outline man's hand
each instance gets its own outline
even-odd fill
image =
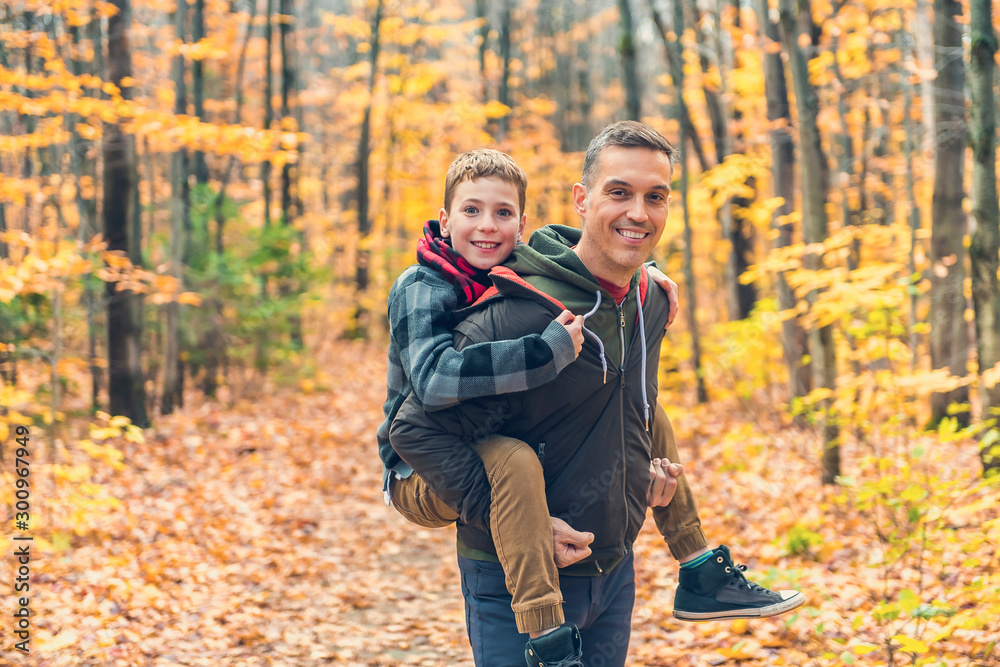
[[[573,341],[575,353],[574,358],[578,357],[583,345],[584,337],[582,331],[584,321],[582,316],[577,315],[575,316],[568,310],[564,310],[554,320],[563,325],[570,334]]]
[[[667,294],[669,308],[668,311],[668,319],[664,329],[669,328],[673,322],[679,310],[678,291],[678,285],[654,266],[648,266],[647,271],[649,277]]]
[[[561,519],[554,517],[550,517],[553,529],[554,551],[554,559],[557,567],[562,568],[577,562],[591,555],[590,545],[594,539],[593,533],[587,532],[581,532],[574,529],[567,523]]]
[[[678,483],[676,478],[684,472],[681,464],[670,462],[667,458],[662,459],[652,459],[650,466],[650,484],[647,494],[647,504],[651,507],[658,507],[667,506],[673,498]]]

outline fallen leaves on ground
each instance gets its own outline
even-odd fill
[[[99,527],[78,533],[52,516],[37,527],[45,551],[33,561],[31,655],[8,652],[10,621],[3,622],[4,664],[32,664],[47,667],[86,665],[360,665],[470,665],[452,529],[429,530],[408,524],[382,501],[374,433],[381,419],[385,372],[384,351],[376,346],[344,345],[326,371],[329,391],[262,388],[258,396],[225,409],[214,402],[191,405],[175,415],[159,418],[143,444],[119,442],[126,466],[98,479],[120,503]],[[836,500],[840,490],[819,487],[810,434],[775,427],[766,439],[733,444],[725,435],[736,430],[735,415],[690,411],[675,417],[687,473],[698,496],[704,527],[713,543],[727,543],[753,579],[774,588],[796,587],[809,597],[805,608],[776,619],[683,624],[670,616],[678,569],[649,520],[637,544],[637,598],[629,664],[654,666],[882,664],[887,638],[856,614],[874,607],[873,590],[924,587],[924,599],[943,597],[976,576],[996,581],[995,546],[981,545],[975,553],[961,544],[937,546],[932,577],[905,570],[898,579],[880,580],[878,546],[871,523]],[[986,664],[1000,635],[995,621],[955,632],[934,646],[941,664]],[[895,664],[912,664],[922,641],[908,632],[897,636]],[[788,531],[806,524],[820,539],[794,555],[787,548]],[[975,467],[975,452],[952,457],[956,470]],[[995,513],[987,497],[977,511]],[[39,479],[38,498],[52,490]],[[957,565],[978,554],[976,565]]]

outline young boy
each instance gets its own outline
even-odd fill
[[[583,344],[582,318],[565,310],[541,332],[518,339],[473,345],[459,352],[452,347],[453,312],[476,301],[490,287],[489,270],[506,260],[520,240],[525,224],[526,175],[508,155],[485,148],[460,155],[447,171],[444,204],[437,221],[430,221],[418,246],[418,265],[411,266],[395,281],[387,301],[391,332],[385,420],[378,432],[379,451],[384,465],[383,488],[385,499],[410,521],[429,528],[451,524],[461,515],[430,492],[427,484],[398,456],[389,443],[389,427],[406,397],[413,391],[427,410],[443,409],[467,399],[527,390],[547,383],[576,358]],[[519,632],[530,634],[532,650],[571,653],[565,645],[546,646],[544,636],[562,644],[571,633],[554,633],[564,622],[557,568],[587,557],[593,535],[575,532],[566,523],[548,516],[541,465],[535,451],[523,442],[497,435],[474,447],[484,464],[491,487],[489,512],[468,508],[461,517],[489,515],[490,526],[484,527],[493,535],[510,594]],[[659,458],[651,466],[650,504],[667,505],[681,467]],[[553,553],[553,530],[564,536],[565,553]]]

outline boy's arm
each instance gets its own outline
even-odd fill
[[[669,328],[673,322],[679,310],[678,287],[676,283],[660,271],[655,262],[647,262],[646,267],[649,278],[662,289],[667,295],[669,307],[668,312],[668,319],[665,328]]]
[[[460,350],[453,347],[452,313],[456,304],[452,291],[417,279],[392,293],[389,302],[390,330],[400,352],[400,360],[418,398],[426,410],[437,410],[457,404],[464,400],[526,390],[549,382],[576,357],[574,341],[566,327],[553,319],[540,334],[530,334],[514,340],[488,341],[470,345]]]

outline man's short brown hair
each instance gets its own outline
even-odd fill
[[[621,121],[603,128],[589,145],[585,157],[581,182],[588,189],[592,187],[598,170],[599,153],[605,148],[613,146],[629,148],[633,147],[644,148],[665,153],[672,163],[677,158],[677,151],[661,134],[654,129],[636,121]]]
[[[517,189],[519,198],[519,216],[524,214],[526,199],[527,176],[509,155],[493,149],[478,149],[461,154],[451,164],[447,172],[445,185],[444,208],[449,214],[456,188],[460,183],[486,177],[495,177],[511,184]]]

